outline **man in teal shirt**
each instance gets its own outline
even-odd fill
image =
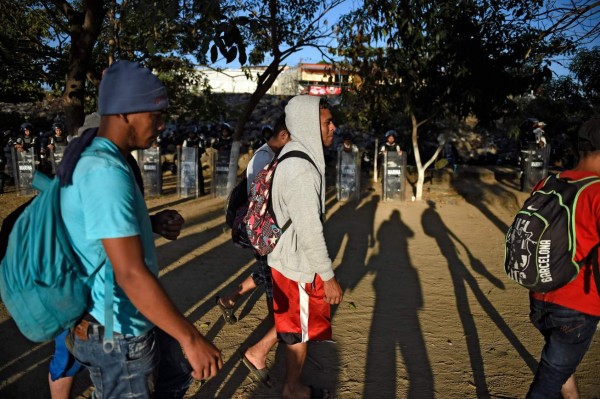
[[[70,333],[75,357],[90,370],[90,376],[95,386],[94,397],[181,397],[191,381],[188,372],[196,379],[211,378],[223,366],[219,350],[202,336],[194,326],[177,310],[157,279],[158,267],[151,224],[145,202],[126,159],[131,150],[148,148],[164,126],[162,112],[169,106],[165,88],[158,78],[137,63],[118,61],[108,68],[101,82],[98,102],[101,119],[97,136],[82,154],[73,172],[72,184],[61,189],[61,209],[73,247],[90,274],[102,264],[100,270],[92,276],[92,299],[87,313]],[[112,322],[114,329],[114,346],[105,346],[105,301],[113,297]],[[113,268],[115,284],[113,295],[105,293],[105,268]],[[165,359],[173,360],[179,366],[184,363],[180,348],[184,352],[191,369],[178,371],[177,367],[165,364]],[[180,219],[174,218],[164,223],[181,223]]]

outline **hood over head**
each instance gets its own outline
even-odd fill
[[[294,150],[299,150],[307,153],[313,160],[322,176],[324,176],[325,168],[324,154],[321,133],[319,104],[321,98],[317,96],[303,95],[299,95],[291,99],[285,108],[285,113],[286,117],[285,122],[292,139],[283,149],[282,154]]]

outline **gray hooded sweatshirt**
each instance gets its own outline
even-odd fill
[[[279,156],[291,151],[297,150],[308,154],[316,165],[317,169],[307,160],[295,157],[288,158],[277,166],[272,187],[272,204],[277,223],[282,227],[290,218],[292,222],[282,235],[273,251],[268,256],[268,264],[289,279],[302,283],[311,283],[317,273],[324,282],[334,277],[332,264],[327,251],[320,214],[325,212],[325,165],[321,135],[319,109],[319,97],[303,95],[291,99],[285,109],[287,128],[291,135],[291,141],[285,145]]]

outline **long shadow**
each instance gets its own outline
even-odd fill
[[[422,225],[425,233],[435,239],[443,256],[446,258],[454,289],[457,309],[463,329],[469,355],[470,363],[476,389],[477,397],[490,397],[489,389],[486,381],[484,364],[481,352],[481,347],[478,332],[472,313],[468,298],[467,288],[470,289],[488,316],[505,336],[533,372],[538,365],[535,359],[527,350],[488,299],[479,286],[476,280],[459,257],[456,246],[453,240],[457,240],[462,246],[467,248],[458,238],[444,223],[437,211],[433,202],[429,202],[430,207],[422,214]],[[484,272],[485,268],[480,262],[470,255],[471,267],[487,278],[491,276],[488,272]],[[497,286],[502,283],[494,277],[490,281]]]
[[[452,181],[452,186],[467,202],[475,207],[495,225],[501,232],[506,233],[509,226],[492,211],[486,203],[486,196],[491,195],[505,207],[509,209],[517,206],[517,199],[511,191],[499,185],[486,183],[481,181],[461,179]]]
[[[174,263],[189,251],[189,247],[199,247],[204,244],[219,237],[223,234],[223,226],[219,224],[213,227],[203,231],[185,236],[165,243],[158,248],[158,259],[161,270],[166,267]],[[233,251],[238,251],[232,244],[231,246]],[[242,256],[248,255],[239,250]],[[228,241],[226,244],[230,244]]]
[[[236,349],[234,355],[227,359],[224,363],[223,367],[215,377],[205,383],[193,398],[229,398],[234,396],[234,395],[244,383],[249,373],[248,369],[241,364],[239,356]],[[239,348],[245,348],[258,341],[268,330],[270,326],[270,322],[264,319],[249,335],[243,342],[239,344]],[[259,384],[255,384],[255,388],[258,392],[267,393],[271,391]],[[222,317],[219,322],[215,325],[215,329],[222,328],[224,322]],[[270,371],[271,378],[275,380],[275,373],[271,370],[277,370],[273,367]],[[207,333],[207,338],[211,335]]]
[[[414,236],[413,231],[401,220],[399,210],[394,210],[387,221],[382,223],[377,233],[377,240],[379,244],[379,254],[370,260],[368,267],[376,276],[373,283],[374,291],[376,296],[368,342],[365,383],[363,398],[389,398],[397,396],[397,351],[399,350],[406,370],[408,389],[406,398],[418,399],[435,398],[434,379],[418,316],[419,309],[424,305],[419,278],[408,254],[408,239]]]
[[[369,271],[366,262],[368,249],[374,246],[375,240],[373,227],[375,214],[380,197],[374,194],[369,201],[363,203],[355,202],[349,202],[341,206],[327,221],[325,225],[325,236],[331,256],[338,253],[345,237],[347,238],[341,262],[335,270],[336,277],[343,291],[352,291]],[[332,312],[332,318],[335,314],[337,307],[333,307]]]
[[[236,248],[228,239],[221,244],[214,246],[204,253],[182,263],[161,278],[161,282],[170,293],[177,293],[175,297],[177,307],[183,311],[194,309],[187,317],[194,322],[200,319],[215,307],[214,297],[209,294],[236,274],[240,274],[229,284],[237,285],[247,276],[253,264],[247,267],[252,258],[251,252]],[[49,343],[38,347],[25,339],[20,333],[12,320],[8,320],[0,324],[0,335],[8,345],[4,345],[0,355],[0,363],[5,365],[11,362],[6,368],[0,368],[0,397],[50,397],[47,385],[48,360],[53,352],[53,344]],[[189,250],[190,243],[196,242],[200,245],[223,235],[223,226],[220,224],[206,230],[191,234],[181,239],[166,243],[157,248],[161,265],[170,264],[176,261]],[[219,391],[219,397],[228,397],[233,395],[248,374],[244,368],[235,372],[239,377],[229,379],[226,387]],[[208,222],[223,215],[222,209],[215,209],[206,214],[187,220],[187,227]],[[222,318],[216,315],[217,320],[208,320],[212,327],[206,336],[214,338],[224,326]],[[260,329],[248,338],[253,344],[260,336]],[[250,307],[260,296],[248,298],[245,306]],[[186,201],[176,201],[160,207],[152,208],[154,211]],[[73,394],[81,394],[87,385],[83,383],[83,388],[78,389],[77,381]],[[230,359],[231,364],[238,364],[237,359]],[[41,385],[37,382],[31,384],[27,381],[44,381]],[[200,396],[204,396],[204,387],[200,392]],[[222,396],[222,392],[228,392],[231,394]],[[81,381],[83,377],[79,376],[75,379]],[[332,194],[328,189],[328,198]],[[247,270],[240,272],[245,266]]]
[[[148,209],[149,213],[153,213],[165,209],[190,202],[196,200],[196,198],[191,197],[189,198],[179,198],[175,199],[172,201],[152,207]]]
[[[190,218],[186,218],[184,225],[184,228],[194,224],[200,224],[215,218],[222,217],[224,222],[224,217],[225,213],[224,208],[222,203],[212,204],[208,205],[201,202],[186,203],[186,207],[195,206],[208,208],[205,212],[199,215]],[[183,207],[172,207],[170,204],[166,206],[153,207],[149,214],[154,214],[164,209],[180,209]]]

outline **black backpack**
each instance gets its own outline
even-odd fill
[[[247,205],[248,201],[247,181],[246,172],[244,169],[243,176],[232,190],[227,199],[226,204],[225,213],[226,224],[231,228],[233,227],[235,219],[239,209]]]
[[[589,177],[578,180],[572,180],[552,175],[547,177],[539,190],[534,191],[517,214],[506,235],[504,265],[507,276],[533,292],[548,292],[561,287],[570,282],[578,275],[580,268],[591,255],[593,271],[597,287],[600,293],[600,276],[597,258],[598,245],[579,263],[574,260],[576,253],[575,205],[581,191],[590,185],[600,182],[600,177]]]

